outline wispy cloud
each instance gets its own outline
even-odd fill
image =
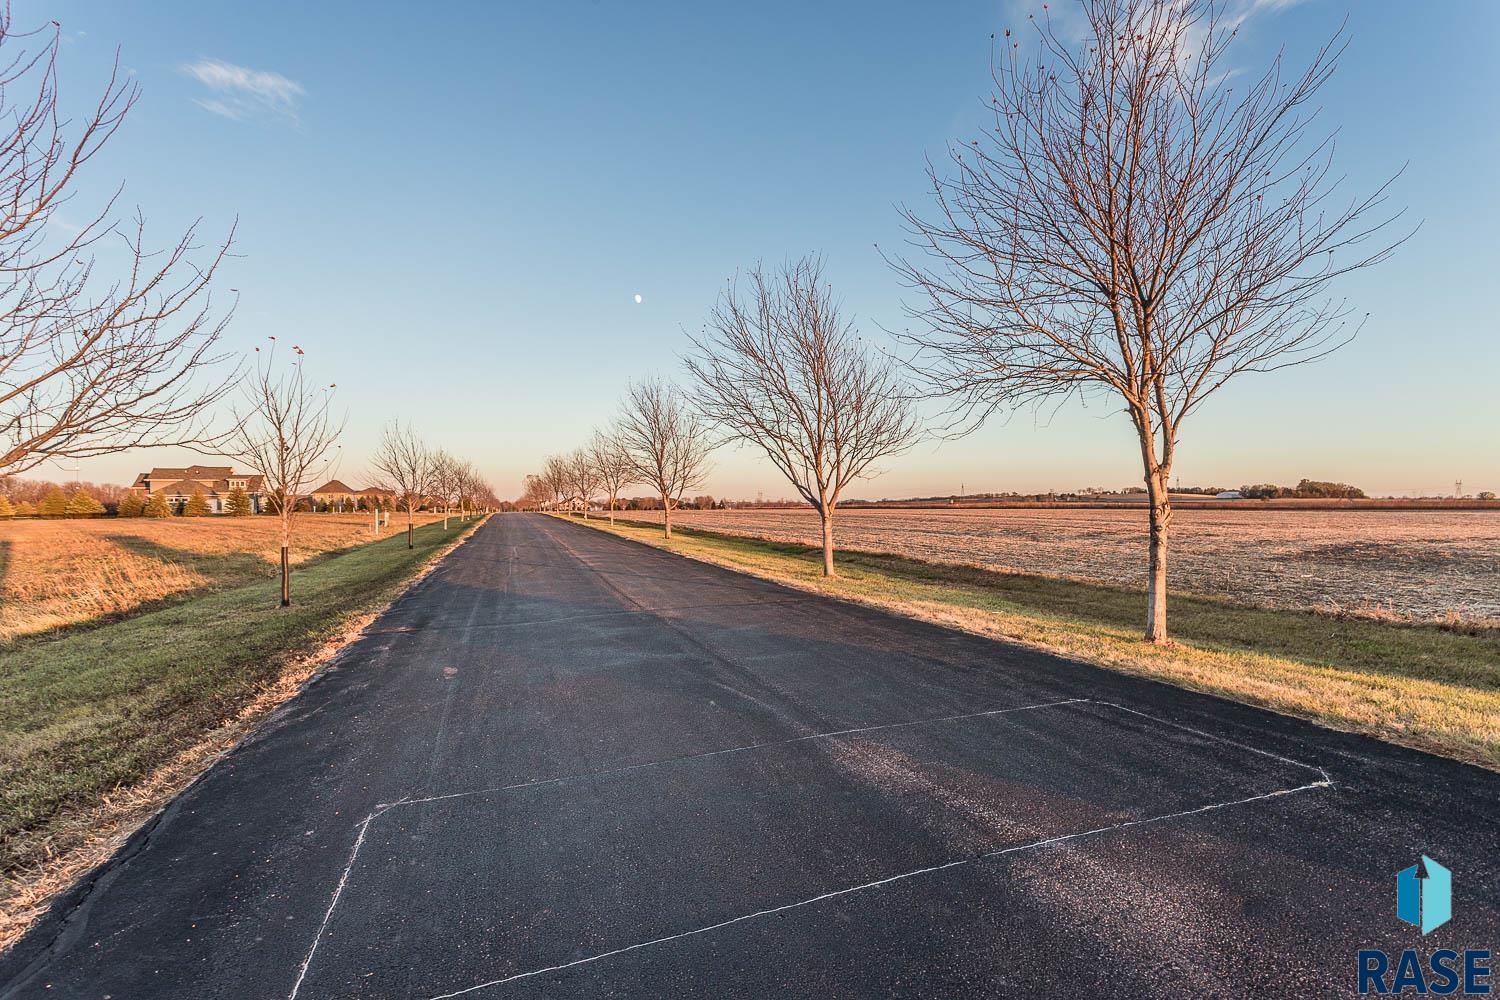
[[[1059,36],[1066,41],[1075,42],[1082,40],[1088,33],[1088,27],[1080,6],[1068,0],[1003,0],[1002,9],[1004,27],[1018,29],[1026,25],[1029,17],[1033,17],[1038,21],[1048,19]],[[1217,5],[1217,19],[1220,27],[1235,28],[1260,15],[1274,15],[1300,5],[1307,0],[1221,0]]]
[[[283,116],[296,121],[298,105],[305,92],[300,84],[278,73],[251,69],[216,59],[202,58],[182,67],[182,71],[208,88],[212,95],[193,99],[195,103],[211,113],[238,120],[265,114]]]

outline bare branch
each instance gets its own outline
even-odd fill
[[[55,29],[40,51],[28,53],[11,27],[9,10],[0,10],[0,239],[0,472],[22,472],[48,460],[85,458],[148,445],[212,446],[217,439],[201,421],[205,411],[237,378],[232,372],[206,384],[197,377],[225,360],[216,350],[233,308],[216,318],[208,290],[232,244],[233,232],[199,264],[196,224],[163,253],[147,249],[142,217],[123,227],[108,221],[114,200],[76,229],[55,218],[58,208],[68,202],[78,172],[116,132],[138,97],[135,82],[120,80],[117,65],[98,102],[75,130],[58,108],[56,64],[60,36]],[[108,268],[119,267],[121,277],[105,282],[93,251],[102,247]]]

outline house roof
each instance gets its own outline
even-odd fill
[[[373,486],[357,491],[353,491],[355,495],[366,496],[393,497],[396,495],[394,491]]]
[[[326,483],[322,486],[311,491],[314,495],[323,494],[338,494],[353,495],[360,491],[354,490],[346,484],[339,480],[335,479]]]
[[[185,479],[160,488],[155,492],[173,495],[189,496],[200,491],[206,497],[218,496],[218,492],[211,487],[206,487],[204,483],[198,481]]]
[[[205,495],[227,492],[230,488],[230,481],[244,481],[247,492],[260,492],[263,488],[264,476],[257,473],[235,473],[231,467],[204,466],[196,465],[184,468],[157,467],[148,472],[138,474],[132,487],[144,490],[149,486],[154,487],[151,492],[170,492],[175,494],[190,495],[196,489],[205,491]]]
[[[153,480],[170,478],[178,480],[189,479],[216,479],[227,478],[233,475],[233,470],[231,466],[213,466],[193,465],[186,467],[154,467],[146,477]]]

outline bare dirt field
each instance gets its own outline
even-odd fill
[[[1169,571],[1172,587],[1271,607],[1299,607],[1427,621],[1438,620],[1500,625],[1500,511],[1336,511],[1176,510]],[[1146,511],[1142,510],[967,510],[840,511],[834,523],[840,547],[903,555],[935,562],[966,564],[996,570],[1145,586]],[[817,515],[810,510],[678,511],[673,524],[783,541],[818,544]],[[624,513],[631,519],[660,523],[661,512]]]
[[[0,641],[128,611],[143,604],[191,591],[237,586],[276,575],[279,561],[279,520],[266,515],[241,518],[104,518],[88,520],[0,520]],[[326,552],[352,547],[373,540],[372,515],[362,514],[298,514],[291,559],[296,563]],[[405,529],[404,515],[395,512],[383,536]],[[429,523],[435,515],[418,514],[418,523]]]

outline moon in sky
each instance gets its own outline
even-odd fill
[[[641,294],[638,293],[634,295],[634,300],[636,304],[641,304],[643,300]]]

